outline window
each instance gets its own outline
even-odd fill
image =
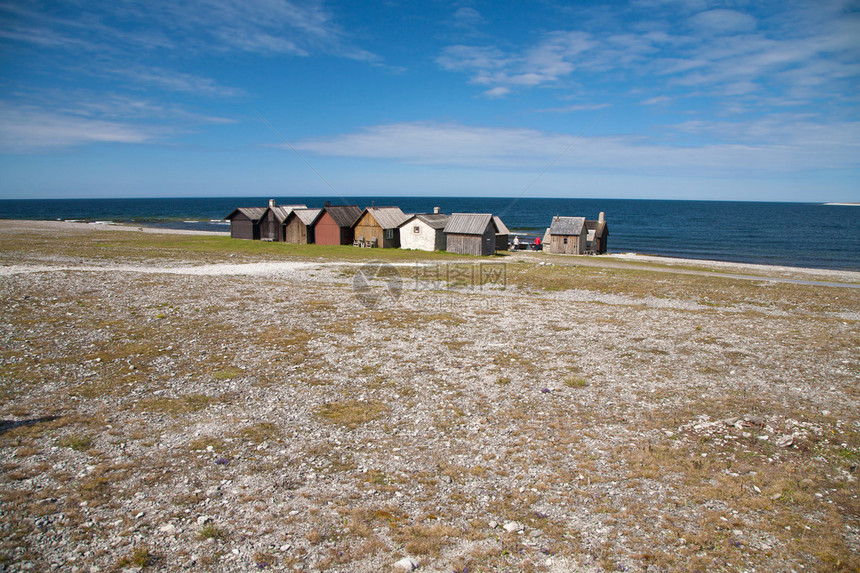
[[[566,237],[564,237],[563,242],[563,244],[567,245],[568,243],[568,238]]]
[[[420,226],[414,226],[413,229],[413,233],[418,234],[420,233]]]
[[[388,239],[393,239],[394,237],[394,230],[392,229],[386,229],[385,232],[385,238]]]

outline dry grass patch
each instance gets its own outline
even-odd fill
[[[377,419],[387,412],[388,408],[383,402],[374,400],[365,401],[353,400],[342,401],[326,403],[320,406],[316,410],[316,414],[320,417],[327,421],[347,427],[351,430],[356,428],[362,424]]]

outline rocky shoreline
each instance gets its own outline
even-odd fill
[[[614,267],[602,258],[591,266],[564,259],[510,258],[483,281],[481,260],[402,263],[386,271],[354,261],[271,260],[242,252],[231,264],[197,260],[192,252],[147,245],[143,261],[79,254],[82,247],[118,240],[91,225],[1,222],[2,364],[0,571],[200,570],[381,571],[851,570],[860,567],[860,510],[856,471],[860,449],[860,293],[857,289],[778,283]],[[811,278],[857,283],[856,274],[832,272]]]

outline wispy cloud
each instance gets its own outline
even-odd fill
[[[579,56],[593,47],[593,42],[588,34],[574,30],[573,32],[556,32],[549,34],[543,41],[519,54],[506,53],[498,48],[490,46],[474,46],[458,45],[447,47],[437,59],[437,63],[446,70],[470,73],[472,83],[488,87],[484,93],[492,98],[503,95],[518,87],[528,87],[551,83],[573,72],[575,62]]]
[[[15,41],[39,43],[44,46],[60,46],[126,53],[140,49],[156,50],[162,48],[196,53],[237,51],[261,54],[288,54],[303,56],[312,53],[326,53],[359,60],[379,60],[378,56],[353,45],[349,36],[334,20],[320,2],[292,2],[288,0],[178,0],[171,2],[135,3],[91,2],[78,9],[59,5],[40,7],[0,6],[0,20],[4,25],[2,35]]]
[[[41,149],[75,146],[96,143],[147,143],[156,140],[163,134],[150,127],[141,127],[125,122],[104,120],[61,113],[28,106],[21,106],[0,103],[0,150],[7,153],[28,152]]]
[[[611,107],[611,104],[605,103],[589,103],[587,104],[574,104],[563,106],[534,110],[538,113],[561,113],[559,114],[587,111],[594,111],[606,108]]]
[[[221,85],[212,78],[166,69],[160,67],[140,65],[136,66],[116,67],[103,69],[100,73],[107,76],[120,76],[136,83],[152,86],[171,92],[178,92],[215,97],[227,97],[231,98],[248,96],[244,89]]]
[[[624,19],[608,16],[602,27],[548,31],[537,41],[516,49],[504,49],[492,42],[477,46],[461,44],[445,47],[436,60],[443,69],[468,75],[470,83],[481,86],[487,96],[496,97],[536,87],[556,86],[567,88],[571,82],[593,81],[597,74],[612,72],[642,77],[660,76],[665,84],[654,88],[690,92],[707,90],[707,95],[725,97],[751,97],[808,100],[856,90],[860,69],[860,41],[856,32],[860,27],[860,16],[843,2],[826,2],[814,10],[795,4],[786,4],[783,10],[765,15],[730,9],[706,9],[703,2],[645,0],[632,4]],[[653,98],[667,95],[655,92]]]
[[[575,137],[531,129],[473,127],[455,123],[433,123],[417,122],[375,126],[359,132],[330,137],[306,139],[292,144],[297,149],[322,155],[382,160],[413,164],[490,169],[541,169],[573,143],[569,150],[554,164],[553,169],[611,170],[628,172],[715,175],[743,172],[760,173],[782,172],[806,169],[855,168],[860,166],[860,123],[846,123],[830,126],[828,130],[811,123],[805,129],[792,131],[789,122],[780,129],[778,122],[752,127],[746,140],[724,143],[719,141],[695,145],[675,145],[657,144],[641,137]],[[731,131],[731,125],[693,123],[676,126],[677,131],[717,134],[724,130]],[[826,131],[839,133],[838,137],[826,138]]]

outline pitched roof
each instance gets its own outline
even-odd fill
[[[364,213],[370,213],[381,228],[386,229],[397,228],[407,217],[399,207],[367,207],[361,215],[362,217]]]
[[[493,220],[496,226],[496,234],[510,234],[509,230],[499,217],[494,215]]]
[[[398,227],[402,227],[415,219],[418,219],[422,221],[430,227],[437,230],[443,229],[446,225],[450,216],[445,214],[437,213],[427,214],[421,213],[407,216],[407,218]]]
[[[292,211],[296,209],[302,209],[306,208],[306,205],[277,205],[273,207],[269,207],[273,212],[277,220],[281,223],[283,223]]]
[[[553,218],[549,231],[551,235],[581,235],[585,224],[585,217],[561,217],[557,216]]]
[[[259,221],[262,217],[268,207],[239,207],[224,218],[227,220],[232,220],[237,215],[241,213],[247,217],[252,221]]]
[[[453,234],[482,235],[488,224],[493,224],[495,229],[492,214],[462,213],[453,213],[450,217],[444,229],[444,233]]]
[[[314,209],[303,208],[299,209],[293,209],[292,214],[296,216],[303,224],[308,225],[312,223],[317,217],[321,212],[323,210],[318,208]]]
[[[356,205],[328,205],[323,208],[319,216],[321,216],[323,212],[327,212],[339,227],[351,227],[362,214],[362,210]]]
[[[585,223],[591,237],[594,233],[598,236],[608,235],[608,228],[605,220],[601,222],[602,221],[596,220],[586,220]]]

